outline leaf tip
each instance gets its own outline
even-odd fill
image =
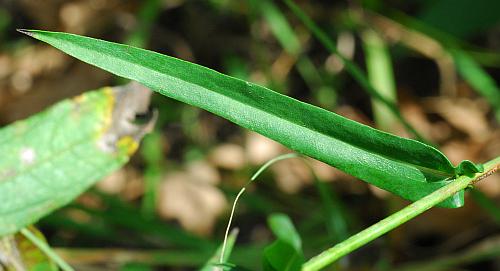
[[[24,34],[25,34],[31,37],[34,37],[34,33],[27,29],[16,29],[16,31],[21,33]]]

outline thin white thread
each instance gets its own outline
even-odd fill
[[[239,192],[236,197],[233,204],[230,216],[226,230],[223,244],[222,248],[219,262],[222,264],[224,263],[224,256],[227,243],[227,240],[233,217],[236,206],[240,196],[243,194],[246,189],[246,187],[243,187]]]

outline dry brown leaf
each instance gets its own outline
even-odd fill
[[[231,170],[235,170],[243,168],[247,164],[247,160],[244,149],[240,145],[234,144],[223,144],[214,148],[209,155],[209,160],[215,165],[222,168]]]
[[[277,156],[284,151],[284,147],[275,141],[254,132],[249,132],[246,136],[246,147],[245,145],[246,153],[250,163],[254,165],[259,165],[263,164]]]
[[[446,155],[453,164],[458,165],[462,161],[467,159],[470,160],[475,161],[477,156],[478,146],[471,142],[463,141],[453,140],[448,142],[440,148],[442,152]]]
[[[213,186],[202,182],[198,182],[189,174],[185,172],[175,172],[166,176],[161,183],[159,193],[158,212],[161,217],[168,219],[176,219],[187,230],[197,234],[204,235],[209,234],[212,230],[217,217],[226,209],[227,203],[224,195],[220,190]]]
[[[440,98],[429,99],[426,103],[429,109],[439,114],[457,129],[469,135],[474,141],[481,142],[485,140],[490,131],[485,113],[476,102],[468,99],[454,99],[439,97]]]
[[[375,186],[370,184],[371,185],[368,185],[369,190],[371,191],[373,195],[374,195],[378,198],[384,199],[388,197],[391,193],[385,190],[379,188]]]
[[[284,51],[283,51],[273,63],[271,66],[271,70],[272,78],[278,82],[284,82],[285,79],[294,65],[297,59],[293,56]]]
[[[138,198],[143,195],[144,191],[144,181],[141,174],[135,169],[131,167],[125,167],[114,172],[110,175],[97,183],[96,188],[103,192],[111,194],[119,195],[123,198],[127,200],[133,200]]]
[[[327,182],[336,180],[337,179],[343,175],[345,175],[346,174],[337,169],[325,163],[315,159],[309,158],[308,157],[308,161],[314,173],[319,179],[319,180]]]
[[[499,194],[500,196],[500,174],[494,174],[490,176],[485,180],[479,182],[474,186],[486,194],[489,198],[493,198],[498,196]]]
[[[126,174],[125,169],[121,169],[114,172],[113,173],[97,183],[96,184],[96,188],[103,192],[111,194],[119,194],[123,189],[125,185],[126,181]]]
[[[11,65],[12,59],[7,55],[0,55],[0,80],[1,80],[9,74],[10,74],[11,70]]]
[[[195,180],[201,183],[213,185],[219,184],[221,180],[221,177],[217,169],[213,167],[213,165],[203,160],[198,160],[200,161],[195,161],[188,164],[186,168],[187,173]]]
[[[341,105],[343,106],[339,106],[336,110],[336,113],[350,119],[361,123],[370,126],[373,124],[368,117],[367,117],[361,112],[355,108],[351,107],[353,106]]]
[[[139,198],[144,195],[144,180],[141,175],[140,176],[138,172],[134,171],[136,174],[129,176],[121,195],[125,200],[130,201],[135,200]]]
[[[411,101],[407,98],[405,99],[402,94],[403,99],[405,100],[400,107],[401,113],[406,119],[415,129],[421,133],[424,138],[427,138],[433,141],[438,141],[442,139],[441,133],[437,134],[433,133],[434,129],[433,125],[428,119],[426,115],[421,106]],[[405,137],[409,137],[409,134],[405,131],[401,131],[397,134]]]
[[[279,162],[275,164],[271,168],[272,172],[274,173],[277,184],[278,187],[283,191],[290,194],[298,192],[302,187],[308,184],[311,184],[313,180],[313,176],[310,169],[308,167],[302,160],[298,159],[288,159]]]

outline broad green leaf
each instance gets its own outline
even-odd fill
[[[268,223],[277,240],[265,248],[264,253],[264,270],[269,271],[296,271],[301,270],[301,267],[304,261],[304,257],[302,251],[301,239],[295,229],[292,222],[289,217],[283,214],[274,214],[269,217]]]
[[[294,150],[327,163],[372,184],[410,200],[417,200],[445,185],[460,173],[468,174],[482,169],[466,160],[457,168],[467,170],[460,171],[438,150],[420,142],[395,136],[356,122],[315,106],[294,99],[253,83],[231,77],[201,66],[154,52],[129,46],[66,33],[31,30],[21,30],[29,35],[45,42],[81,60],[123,77],[137,81],[165,96],[199,107],[225,118],[237,124],[275,140]],[[446,207],[458,207],[463,205],[463,190],[441,204]]]
[[[138,142],[151,127],[153,120],[143,126],[132,123],[136,114],[148,109],[150,91],[137,84],[130,84],[125,87],[109,88],[93,91],[71,99],[65,100],[42,112],[25,120],[16,122],[0,130],[0,198],[3,202],[0,206],[0,236],[13,233],[26,226],[35,222],[42,217],[57,208],[68,203],[97,181],[118,168],[128,161],[129,157],[137,148]]]

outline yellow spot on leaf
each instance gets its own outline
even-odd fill
[[[117,144],[118,150],[119,148],[120,153],[125,153],[129,156],[130,156],[137,150],[139,146],[138,142],[131,137],[130,136],[121,137]]]
[[[76,103],[76,104],[80,104],[84,102],[86,98],[86,95],[82,94],[77,96],[76,96],[72,98],[72,101]]]
[[[108,131],[112,124],[113,112],[115,105],[115,99],[113,91],[111,87],[105,87],[102,91],[104,95],[105,99],[105,100],[100,107],[102,107],[103,114],[102,117],[102,123],[97,124],[101,127],[97,132],[96,137],[100,140]]]
[[[111,126],[112,122],[113,112],[115,104],[115,97],[113,91],[111,87],[105,87],[103,92],[104,92],[106,99],[104,110],[104,126],[103,124],[104,133]]]

